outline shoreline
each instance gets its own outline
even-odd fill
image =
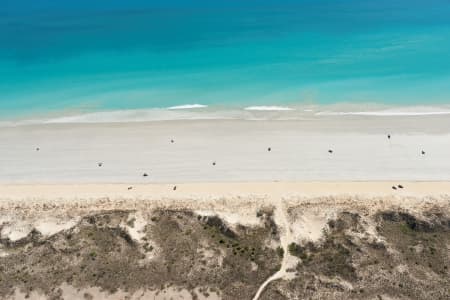
[[[334,132],[361,133],[373,134],[386,133],[386,129],[399,134],[418,134],[422,133],[435,134],[449,134],[448,126],[450,122],[450,107],[448,113],[428,114],[430,113],[404,115],[394,114],[390,115],[374,114],[367,114],[363,111],[354,113],[325,111],[312,114],[308,111],[304,114],[295,114],[296,110],[290,111],[281,111],[275,110],[263,111],[242,110],[247,116],[238,116],[231,114],[233,110],[222,116],[212,112],[167,110],[168,113],[181,114],[173,118],[145,119],[134,116],[123,119],[104,119],[95,117],[96,113],[91,113],[87,115],[93,115],[93,119],[58,121],[35,119],[16,121],[0,120],[0,131],[10,131],[37,130],[42,129],[49,130],[53,129],[58,130],[82,128],[117,128],[150,127],[169,128],[175,126],[189,125],[200,126],[207,124],[217,124],[221,126],[232,124],[242,125],[247,124],[282,124],[288,127],[301,125],[310,132],[323,132],[323,130],[330,130]],[[108,114],[108,112],[100,112],[97,114]]]
[[[345,119],[352,118],[368,118],[384,120],[391,118],[403,119],[447,117],[450,113],[450,105],[443,103],[437,103],[433,105],[408,105],[377,103],[345,103],[321,104],[295,103],[259,104],[251,103],[239,106],[234,105],[206,104],[185,104],[166,107],[141,108],[85,111],[69,110],[48,112],[47,114],[42,112],[35,117],[31,116],[23,116],[10,119],[6,118],[0,119],[0,127],[55,125],[109,124],[184,121],[302,121],[310,119],[339,118]]]

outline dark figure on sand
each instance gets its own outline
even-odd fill
[[[328,153],[332,154],[333,152],[334,151],[330,149],[329,148]]]
[[[216,164],[215,160],[212,164],[214,167]]]
[[[40,151],[40,148],[38,147],[37,146],[36,151]]]
[[[134,188],[130,186],[129,188],[128,186],[128,190],[132,190]]]
[[[177,188],[177,186],[174,186],[173,188],[174,192]]]
[[[271,151],[271,147],[270,147],[266,150],[270,152]]]
[[[398,188],[403,189],[404,187],[402,185],[398,185]]]
[[[143,177],[147,177],[149,175],[147,173],[143,173]]]
[[[397,187],[396,186],[392,186],[392,189],[397,190]]]
[[[422,150],[421,153],[423,155],[425,155],[426,154],[424,150]]]
[[[388,139],[391,139],[391,135],[389,133],[387,136]]]
[[[171,143],[174,143],[174,141],[175,140],[171,139]]]

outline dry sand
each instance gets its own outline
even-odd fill
[[[191,183],[177,184],[177,189],[173,190],[174,184],[39,184],[0,184],[0,206],[9,200],[30,202],[30,200],[39,201],[70,201],[78,199],[101,199],[99,198],[137,200],[141,199],[157,201],[184,200],[189,199],[199,199],[243,198],[248,196],[273,200],[282,198],[299,197],[350,196],[387,196],[402,197],[413,196],[418,197],[450,195],[450,181],[331,181],[317,182],[312,181],[308,182],[247,182],[235,183],[231,182],[213,183]],[[405,188],[393,190],[391,186],[397,186],[400,184]]]

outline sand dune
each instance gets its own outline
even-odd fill
[[[0,281],[0,294],[9,299],[37,299],[60,296],[70,300],[85,297],[119,299],[126,297],[136,299],[173,297],[177,299],[270,299],[282,294],[284,299],[295,299],[294,295],[311,296],[306,284],[312,281],[317,288],[315,296],[327,299],[380,297],[386,299],[409,295],[417,299],[444,299],[449,277],[445,266],[449,259],[444,244],[449,241],[448,228],[450,217],[450,182],[402,182],[404,189],[394,190],[390,187],[398,182],[260,182],[256,183],[202,183],[180,184],[175,192],[168,184],[138,184],[128,191],[129,184],[0,185],[0,260],[7,268]],[[25,254],[30,263],[23,270],[21,262]],[[406,286],[399,289],[386,288],[398,282]],[[410,255],[412,245],[418,249]],[[392,271],[385,273],[379,271],[385,268]],[[40,278],[47,278],[44,285]]]

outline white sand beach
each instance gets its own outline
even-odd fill
[[[450,117],[436,116],[377,117],[355,116],[328,116],[294,121],[194,120],[135,123],[59,124],[0,127],[0,183],[166,183],[211,182],[303,181],[381,181],[385,180],[440,181],[450,180]]]

